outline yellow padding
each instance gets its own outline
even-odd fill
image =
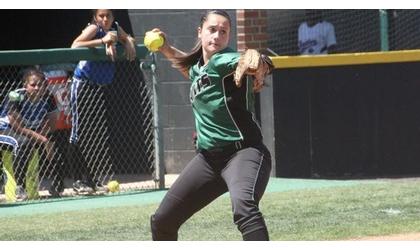
[[[32,200],[34,199],[38,199],[39,197],[38,188],[39,190],[39,152],[37,148],[33,153],[33,154],[28,164],[28,166],[26,174],[26,190],[28,197],[28,199]]]
[[[7,179],[5,186],[5,197],[7,202],[15,202],[16,200],[16,192],[17,184],[14,177],[13,162],[13,154],[12,152],[7,150],[3,150],[2,155],[3,169],[6,175]]]
[[[376,52],[350,53],[323,55],[317,55],[309,56],[305,55],[301,56],[284,56],[270,57],[274,64],[275,68],[279,69],[286,68],[318,67],[327,66],[355,65],[368,64],[392,63],[405,62],[409,62],[420,61],[420,50],[402,50],[400,51]]]

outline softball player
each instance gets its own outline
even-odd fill
[[[183,223],[195,213],[223,194],[228,191],[232,202],[233,219],[242,235],[244,240],[269,240],[268,233],[263,216],[259,209],[259,202],[262,197],[269,179],[271,167],[271,157],[269,152],[262,142],[261,130],[252,111],[254,96],[252,84],[247,84],[245,79],[240,86],[235,84],[234,75],[240,54],[228,48],[231,21],[227,13],[219,10],[208,11],[202,18],[198,33],[199,40],[191,53],[187,54],[167,44],[166,34],[158,29],[152,30],[160,33],[165,39],[165,43],[160,50],[182,73],[191,80],[190,97],[195,118],[197,136],[197,154],[184,169],[178,178],[165,196],[155,214],[151,216],[152,240],[177,240],[178,230]]]

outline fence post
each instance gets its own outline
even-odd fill
[[[380,31],[381,47],[381,51],[389,51],[389,46],[388,27],[388,15],[387,10],[383,9],[381,9],[379,10],[380,22]]]
[[[156,74],[156,54],[151,52],[152,61],[150,67],[152,75],[153,97],[153,108],[154,130],[155,157],[155,182],[159,182],[159,189],[165,189],[165,172],[164,157],[163,136],[163,132],[160,111],[160,104],[158,86],[158,82]]]
[[[151,72],[152,87],[153,103],[153,118],[154,140],[155,164],[155,170],[153,176],[155,183],[159,183],[158,184],[159,189],[165,189],[165,171],[164,158],[163,135],[163,131],[160,112],[160,104],[158,87],[158,83],[156,69],[156,54],[152,52],[150,55],[152,59],[150,63],[142,62],[139,67],[143,70],[150,70]]]
[[[273,92],[274,85],[273,82],[273,75],[270,75],[265,78],[265,83],[268,85],[259,93],[260,97],[260,105],[259,110],[260,108],[261,130],[262,128],[263,141],[271,153],[272,157],[271,158],[272,168],[271,172],[271,176],[277,176],[276,170],[275,153],[275,127],[274,114],[273,97],[274,99]]]

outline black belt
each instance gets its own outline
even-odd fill
[[[212,153],[219,153],[223,152],[230,153],[238,151],[244,148],[245,148],[258,145],[261,144],[261,141],[256,141],[238,140],[240,141],[235,141],[232,143],[225,146],[208,149],[199,149],[199,152],[203,152],[201,151]]]

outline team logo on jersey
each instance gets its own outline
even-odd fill
[[[207,74],[203,74],[196,82],[192,84],[190,91],[190,99],[191,103],[193,102],[196,96],[209,86],[211,85],[211,82],[208,75]]]
[[[298,47],[299,45],[299,50],[301,54],[305,52],[306,51],[311,54],[315,53],[314,52],[314,47],[317,46],[318,42],[315,40],[308,40],[304,42],[299,41]]]

